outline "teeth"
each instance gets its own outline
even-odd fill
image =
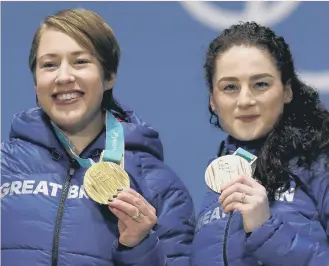
[[[59,94],[55,97],[59,100],[70,100],[74,99],[78,97],[78,93],[75,92],[73,93]]]

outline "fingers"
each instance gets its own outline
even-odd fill
[[[259,185],[253,178],[245,176],[241,176],[225,184],[221,187],[221,191],[223,192],[226,189],[234,184],[239,183],[240,183],[253,188],[258,185]]]
[[[242,203],[236,201],[232,201],[234,202],[231,202],[224,207],[226,208],[223,208],[223,212],[226,214],[232,212],[236,210],[241,212],[242,213],[244,209],[244,208],[248,207]]]
[[[141,195],[139,193],[132,189],[128,187],[121,187],[123,188],[119,188],[118,191],[119,193],[124,192],[130,193],[131,194],[135,196],[136,197],[140,197]]]
[[[118,191],[118,195],[116,195],[109,201],[108,205],[111,211],[127,226],[132,223],[139,222],[137,223],[142,223],[146,225],[151,224],[156,224],[157,220],[157,216],[156,216],[154,207],[149,204],[144,197],[143,197],[137,192],[130,188],[123,188]],[[116,209],[118,211],[115,213]]]
[[[234,183],[234,184],[228,187],[223,191],[222,192],[220,197],[219,198],[219,203],[221,203],[230,195],[235,192],[245,193],[247,195],[253,195],[254,191],[253,191],[254,189],[249,186],[246,185],[242,183]]]
[[[226,184],[223,188],[221,195],[218,200],[221,205],[223,209],[229,210],[236,205],[231,203],[239,203],[244,205],[247,204],[251,204],[254,198],[259,196],[263,193],[264,187],[252,178],[244,176],[242,176]]]
[[[142,201],[149,210],[149,212],[155,215],[156,215],[156,209],[140,194],[134,190],[130,188],[125,187],[118,190],[119,194],[118,193],[118,198],[123,200],[120,195],[127,195],[124,193],[128,193],[132,195],[136,198],[137,203],[138,203],[138,199]],[[131,201],[129,202],[137,207],[141,205],[139,204],[137,205],[133,203]]]
[[[134,216],[138,211],[139,209],[135,206],[122,200],[115,198],[114,200],[109,202],[109,205],[110,207],[118,209],[122,211],[128,215],[130,216]]]
[[[131,217],[124,212],[118,209],[113,207],[109,207],[113,214],[127,227],[133,222],[134,222]]]
[[[128,215],[133,216],[139,211],[145,215],[146,216],[151,216],[153,215],[150,210],[142,199],[131,194],[126,192],[122,192],[117,195],[117,196],[114,201],[110,204],[123,211],[128,214]]]
[[[224,209],[229,205],[232,203],[235,203],[248,204],[252,203],[252,196],[250,196],[244,193],[238,192],[233,192],[233,193],[229,195],[224,199],[222,203],[221,202],[222,209]]]

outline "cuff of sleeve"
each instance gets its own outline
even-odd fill
[[[148,253],[152,251],[157,245],[159,241],[159,240],[156,235],[152,230],[149,235],[141,242],[139,244],[132,248],[126,249],[120,249],[118,240],[115,241],[113,247],[113,257],[115,261],[116,261],[122,265],[129,265],[144,256]]]

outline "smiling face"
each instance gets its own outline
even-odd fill
[[[70,36],[59,31],[48,28],[43,31],[41,36],[37,53],[35,73],[36,83],[36,91],[39,104],[51,119],[56,124],[64,129],[71,129],[78,130],[84,127],[93,120],[102,116],[101,105],[104,91],[113,88],[113,81],[105,82],[103,75],[103,71],[100,63],[92,53],[81,46]]]
[[[210,99],[211,108],[216,112],[219,118],[221,126],[228,134],[241,141],[248,141],[258,139],[267,135],[274,127],[280,118],[284,108],[284,104],[289,103],[292,99],[292,92],[289,85],[283,86],[280,73],[277,69],[269,53],[256,47],[238,46],[234,46],[217,57],[215,65],[216,70],[213,76],[213,88]]]

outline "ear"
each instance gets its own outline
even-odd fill
[[[293,94],[291,86],[291,81],[289,80],[284,86],[284,103],[287,104],[291,102],[293,98]]]
[[[34,86],[36,99],[36,102],[37,106],[41,107],[40,106],[38,99],[37,91],[37,87],[35,84]]]
[[[213,112],[216,113],[217,113],[217,110],[214,99],[213,94],[210,94],[209,101],[210,106]]]
[[[116,80],[116,74],[111,74],[111,78],[109,80],[105,81],[104,86],[104,91],[106,91],[110,90],[114,87]]]

